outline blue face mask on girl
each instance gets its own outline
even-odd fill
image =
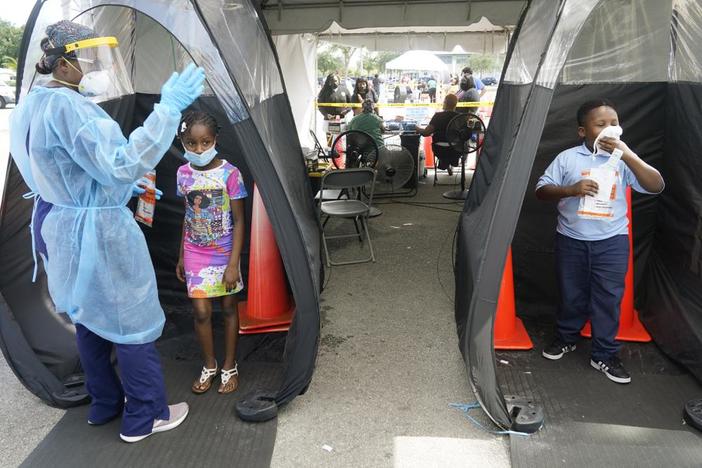
[[[203,167],[208,165],[214,158],[218,154],[214,144],[212,147],[205,151],[200,154],[185,150],[184,157],[192,164],[198,167]]]

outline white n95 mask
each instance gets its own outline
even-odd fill
[[[593,146],[594,154],[602,153],[609,154],[605,151],[599,148],[599,141],[603,138],[608,137],[613,138],[618,140],[623,133],[623,129],[619,125],[615,126],[609,126],[604,128],[597,137],[594,142]]]
[[[78,90],[81,95],[88,97],[92,97],[99,96],[106,93],[111,83],[107,70],[101,70],[99,71],[94,71],[84,74],[78,85]]]

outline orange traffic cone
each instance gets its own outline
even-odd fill
[[[512,257],[511,246],[510,246],[507,253],[497,306],[497,311],[494,326],[494,345],[495,349],[509,350],[528,350],[533,348],[533,344],[529,337],[521,319],[516,316],[515,301],[513,279]]]
[[[289,327],[295,307],[287,290],[285,274],[282,261],[271,225],[258,190],[254,185],[250,248],[248,288],[247,301],[240,302],[238,306],[240,333],[244,334],[263,333],[277,331],[286,331]]]
[[[432,147],[432,136],[427,136],[423,138],[423,146],[425,158],[425,167],[434,169],[434,157]]]
[[[616,339],[621,341],[644,342],[651,342],[652,338],[638,318],[638,313],[634,308],[633,264],[633,245],[631,197],[631,188],[628,187],[626,194],[628,208],[627,215],[629,219],[629,248],[630,252],[628,264],[628,269],[625,278],[625,287],[620,308],[620,324]],[[582,330],[581,335],[587,337],[591,337],[591,326],[589,320]]]

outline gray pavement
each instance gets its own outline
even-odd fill
[[[17,467],[54,426],[64,413],[64,410],[55,409],[48,406],[28,391],[17,379],[7,364],[4,358],[0,356],[0,380],[2,388],[0,395],[0,467]]]
[[[459,204],[446,204],[440,193],[452,187],[434,187],[423,183],[418,196],[397,201],[430,203],[424,207],[380,201],[383,215],[369,222],[378,262],[331,268],[322,301],[322,322],[320,350],[313,379],[308,392],[280,410],[272,467],[509,467],[508,439],[485,432],[468,421],[462,413],[449,407],[449,403],[474,401],[458,346],[453,314],[453,275],[451,265],[451,244],[458,216]],[[4,360],[0,359],[0,467],[18,466],[60,418],[64,411],[49,407],[29,393],[18,381]],[[4,168],[8,141],[6,121],[9,111],[0,109],[0,167]],[[343,244],[332,244],[333,253],[344,256],[360,254],[358,242],[350,240]],[[490,428],[487,418],[478,409],[473,416]]]
[[[482,431],[468,421],[463,414],[449,407],[449,403],[474,401],[458,346],[453,307],[454,283],[451,258],[451,245],[459,213],[443,210],[459,210],[460,204],[439,204],[423,207],[405,204],[382,204],[383,215],[369,221],[378,262],[358,265],[333,267],[323,296],[321,342],[316,371],[307,394],[299,397],[280,411],[278,432],[272,467],[385,467],[442,467],[509,466],[508,439]],[[423,184],[417,197],[397,200],[404,202],[442,203],[441,193],[451,187],[433,187]],[[350,240],[350,247],[337,243],[332,252],[346,257],[361,254],[358,242]],[[477,409],[474,416],[490,428],[487,418]]]
[[[49,407],[29,392],[17,379],[0,353],[0,385],[2,389],[0,393],[0,467],[17,467],[51,429],[62,416],[64,411]],[[11,109],[1,109],[0,114],[0,180],[4,182],[9,144],[8,125],[8,119]],[[0,182],[0,201],[2,193],[2,183]]]

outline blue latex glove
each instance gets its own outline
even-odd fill
[[[180,73],[174,72],[162,87],[161,92],[161,103],[166,105],[180,113],[196,100],[204,90],[205,73],[203,68],[197,67],[191,63]]]
[[[145,178],[141,178],[133,185],[132,190],[132,196],[135,197],[140,195],[146,192],[146,188],[149,184],[149,180]],[[156,200],[160,200],[163,194],[163,192],[159,189],[155,187],[155,196]]]

